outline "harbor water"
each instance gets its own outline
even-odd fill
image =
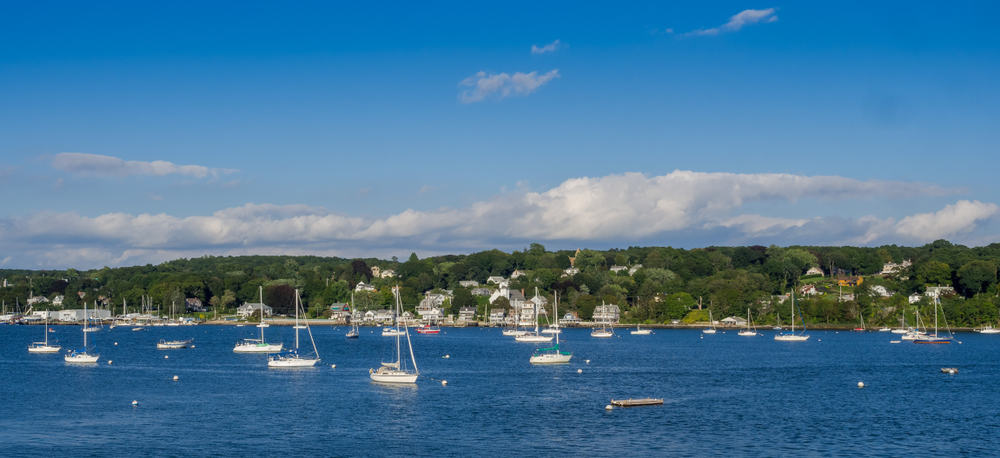
[[[322,361],[316,368],[292,370],[267,369],[265,356],[232,353],[236,340],[258,335],[258,328],[228,326],[152,327],[136,332],[125,326],[91,333],[88,338],[101,356],[99,365],[67,365],[60,354],[28,354],[27,345],[42,338],[42,326],[0,326],[0,440],[5,456],[121,455],[287,455],[354,456],[447,455],[660,455],[683,456],[730,455],[821,455],[996,454],[994,438],[1000,426],[1000,335],[956,334],[959,341],[949,345],[890,344],[898,335],[878,332],[812,331],[808,342],[775,342],[769,330],[756,337],[739,337],[734,330],[704,336],[697,330],[659,330],[649,336],[633,336],[623,328],[611,339],[593,339],[585,328],[564,330],[563,349],[575,353],[570,365],[532,367],[527,361],[537,344],[516,343],[498,329],[444,328],[439,335],[411,335],[421,376],[415,387],[372,384],[367,371],[394,357],[394,338],[380,336],[378,328],[361,328],[360,339],[344,339],[347,328],[312,328]],[[662,406],[604,410],[611,398],[664,398]],[[64,352],[82,343],[79,326],[52,326]],[[194,349],[156,350],[158,339],[194,339]],[[267,327],[266,338],[294,344],[292,327]],[[958,367],[958,374],[942,374],[941,367]]]

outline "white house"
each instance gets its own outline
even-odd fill
[[[581,321],[578,316],[575,312],[568,312],[561,318],[560,323],[567,324],[575,324]]]
[[[437,293],[433,293],[430,291],[425,292],[425,296],[418,305],[418,310],[422,308],[427,309],[434,307],[441,307],[447,299],[448,300],[453,299],[453,292],[449,290],[444,290],[443,292]]]
[[[65,297],[64,295],[58,295],[53,298],[52,303],[55,307],[56,306],[62,307]]]
[[[487,278],[487,283],[491,283],[499,285],[500,284],[505,281],[504,277],[500,276],[491,276]]]
[[[564,273],[560,276],[563,277],[573,276],[579,273],[580,272],[579,268],[571,267],[563,270]]]
[[[511,280],[525,276],[527,274],[523,271],[519,270],[515,270],[511,273],[510,278]]]
[[[744,326],[747,324],[747,320],[740,317],[730,316],[720,320],[723,325],[730,326]]]
[[[62,310],[58,311],[58,320],[66,322],[76,322],[84,320],[84,309],[73,309],[71,310]],[[111,318],[111,313],[109,310],[101,309],[87,309],[87,315],[92,319],[102,320]]]
[[[922,297],[919,293],[914,293],[909,296],[908,297],[908,303],[911,304],[917,303],[921,301]]]
[[[628,267],[624,266],[616,265],[612,265],[608,270],[614,273],[619,273],[619,272],[628,270]]]
[[[491,296],[492,292],[493,292],[491,289],[483,287],[476,287],[478,288],[474,288],[470,291],[473,296]]]
[[[490,325],[500,325],[504,324],[505,320],[506,312],[502,309],[499,308],[495,309],[491,309],[489,315],[488,321]]]
[[[237,308],[237,315],[244,319],[253,316],[260,316],[261,310],[263,310],[264,316],[272,316],[272,307],[259,303],[245,303]]]
[[[34,305],[39,304],[49,303],[49,299],[47,297],[43,296],[32,296],[27,299],[26,303],[30,306]]]
[[[458,317],[459,321],[475,321],[476,311],[476,307],[466,307],[460,308]]]
[[[805,273],[806,277],[807,276],[815,275],[824,276],[824,273],[822,269],[816,266],[813,266],[808,269]]]
[[[620,318],[620,310],[618,306],[614,304],[601,304],[603,305],[596,306],[594,310],[592,320],[596,322],[609,323],[617,323]]]
[[[373,316],[373,321],[380,322],[393,322],[395,315],[393,311],[389,309],[383,309],[381,310],[374,311]]]
[[[355,292],[363,292],[361,291],[374,292],[378,290],[373,286],[368,284],[367,284],[362,281],[357,284],[355,288]]]
[[[949,286],[933,286],[927,288],[924,294],[925,296],[933,298],[938,298],[944,296],[954,295],[955,291],[953,287]]]
[[[635,274],[637,271],[643,267],[642,264],[636,264],[629,268],[628,272],[630,276]]]
[[[479,285],[478,281],[472,280],[461,280],[463,281],[459,281],[459,285],[466,288],[474,288],[479,286]]]
[[[889,262],[884,264],[882,270],[879,274],[885,275],[896,274],[903,270],[912,266],[912,260],[905,260],[900,263]]]
[[[881,297],[893,297],[894,293],[881,285],[876,285],[871,287],[872,293],[877,295]]]

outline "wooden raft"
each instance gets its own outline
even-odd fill
[[[635,407],[639,406],[662,405],[664,400],[661,398],[646,398],[634,399],[628,398],[630,399],[622,399],[618,400],[612,399],[611,404],[618,407]]]

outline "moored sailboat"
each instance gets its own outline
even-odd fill
[[[790,320],[791,324],[791,331],[788,333],[779,333],[774,336],[774,341],[795,342],[799,342],[808,340],[810,336],[805,334],[805,327],[804,316],[802,322],[803,330],[801,334],[796,334],[794,325],[795,319],[795,308],[794,291],[792,291],[790,296],[791,300],[791,307],[792,315]]]
[[[537,349],[529,359],[530,364],[540,365],[555,364],[564,364],[569,363],[573,355],[569,352],[562,351],[560,348],[559,337],[559,333],[555,333],[555,345],[548,348]],[[557,317],[558,296],[556,292],[554,303],[554,313]]]
[[[232,350],[236,353],[273,353],[280,352],[283,347],[283,343],[269,343],[265,340],[264,333],[264,327],[259,327],[260,331],[260,339],[250,338],[244,339],[236,344]],[[261,323],[263,323],[264,317],[264,307],[262,295],[262,286],[259,287]]]
[[[275,368],[308,367],[314,367],[320,360],[316,346],[308,324],[308,319],[304,319],[304,327],[308,333],[313,349],[313,356],[304,356],[299,353],[299,311],[305,314],[301,301],[298,289],[295,289],[295,345],[294,349],[281,353],[269,355],[268,360],[268,367]]]
[[[396,326],[396,357],[394,362],[382,362],[378,369],[370,369],[370,377],[372,381],[383,383],[406,383],[408,384],[415,383],[420,374],[416,363],[411,340],[407,329],[404,325],[400,330],[400,324],[397,319]],[[401,345],[402,335],[405,335],[409,351],[410,360],[412,364],[412,371],[406,367],[406,360],[402,357]],[[402,310],[401,301],[398,286],[393,289],[396,305],[396,312],[397,316],[401,316]]]
[[[99,355],[90,353],[87,343],[87,332],[85,331],[88,321],[88,314],[86,306],[86,302],[84,302],[84,321],[82,329],[83,339],[83,344],[82,348],[76,350],[72,350],[64,356],[64,361],[68,363],[77,364],[97,363],[99,359]]]
[[[48,336],[49,332],[48,321],[48,311],[46,311],[46,315],[43,332],[45,336],[43,342],[33,342],[28,348],[28,353],[58,353],[62,347],[58,345],[50,345]]]

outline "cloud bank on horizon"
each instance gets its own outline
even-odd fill
[[[787,217],[761,214],[752,208],[765,204],[792,207],[799,201],[840,202],[921,197],[950,197],[960,192],[927,183],[852,179],[838,176],[812,176],[772,173],[714,173],[677,170],[660,176],[631,173],[569,179],[548,190],[505,193],[463,207],[421,211],[409,209],[385,217],[371,218],[347,215],[316,206],[249,203],[204,215],[136,214],[111,212],[89,217],[72,212],[42,212],[0,220],[0,245],[6,256],[0,267],[58,268],[134,265],[202,255],[299,254],[390,257],[415,251],[424,255],[467,252],[494,248],[519,249],[534,241],[575,246],[678,245],[677,240],[701,241],[702,245],[749,244],[834,244],[925,243],[942,237],[964,241],[971,233],[997,217],[1000,207],[994,203],[960,199],[936,211],[896,217],[863,216],[851,218],[814,215]]]

